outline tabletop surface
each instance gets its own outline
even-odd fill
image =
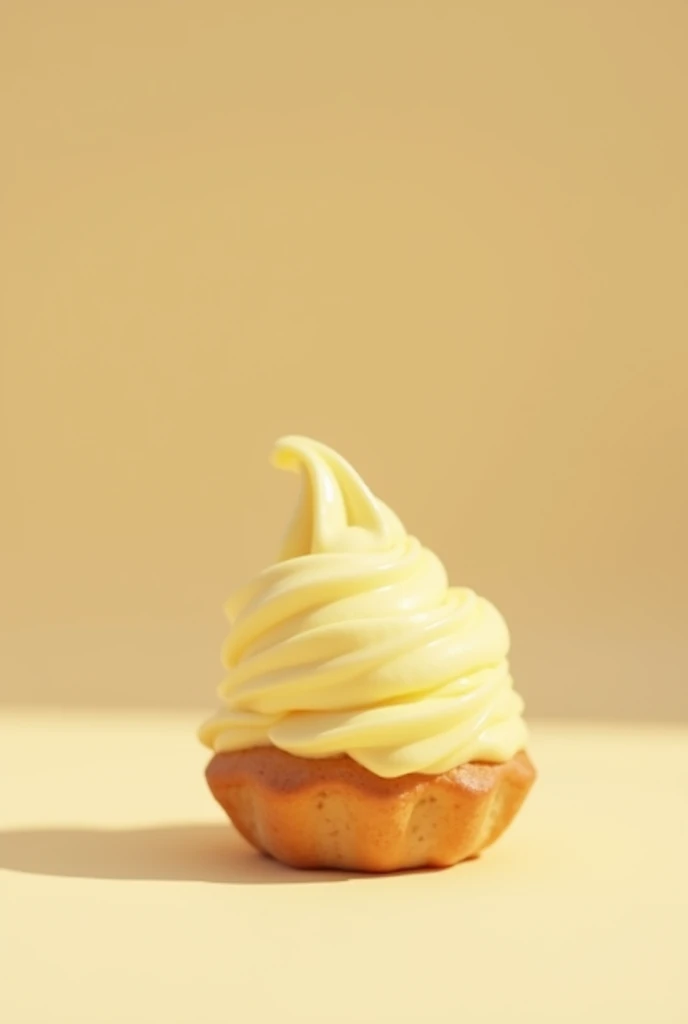
[[[530,750],[541,775],[524,809],[507,835],[481,858],[449,870],[378,877],[292,871],[255,854],[232,830],[206,791],[201,772],[207,755],[192,735],[202,714],[0,711],[0,1017],[8,1024],[179,1024],[275,1021],[328,1024],[546,1022],[668,1024],[688,1023],[688,728],[534,724]]]

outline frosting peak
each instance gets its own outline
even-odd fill
[[[376,498],[354,469],[337,453],[324,445],[304,437],[288,436],[278,441],[272,456],[272,462],[277,468],[302,472],[303,480],[301,499],[283,546],[281,560],[312,554],[331,552],[352,552],[388,549],[405,535],[404,528],[392,511]]]
[[[272,456],[275,466],[302,472],[302,495],[278,561],[233,595],[225,606],[233,628],[222,652],[228,674],[218,691],[224,706],[200,730],[200,739],[217,752],[270,744],[304,758],[347,754],[377,775],[391,777],[414,772],[437,774],[471,760],[506,761],[525,745],[521,698],[514,692],[507,660],[510,635],[497,609],[468,589],[449,587],[444,567],[435,554],[408,535],[396,515],[378,499],[343,457],[321,444],[299,436],[280,439]]]

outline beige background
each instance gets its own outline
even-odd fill
[[[296,489],[268,467],[271,441],[282,432],[307,432],[343,450],[412,529],[443,556],[454,580],[487,593],[513,626],[515,674],[533,713],[665,718],[688,717],[687,595],[688,155],[688,7],[682,2],[309,2],[199,0],[195,3],[5,0],[0,38],[2,88],[1,527],[0,687],[4,700],[112,704],[212,705],[224,626],[219,607],[231,588],[274,556]]]

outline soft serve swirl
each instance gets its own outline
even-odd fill
[[[445,569],[437,557],[407,533],[395,514],[374,496],[352,467],[332,449],[301,436],[279,440],[272,459],[277,467],[302,472],[301,499],[278,561],[233,595],[225,607],[233,628],[223,648],[223,662],[228,674],[218,691],[223,707],[199,729],[201,741],[218,753],[271,744],[295,755],[312,758],[346,754],[380,777],[394,777],[413,772],[437,774],[469,761],[504,762],[524,747],[526,736],[521,699],[514,690],[507,660],[510,634],[499,612],[469,589],[449,587]]]

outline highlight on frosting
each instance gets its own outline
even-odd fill
[[[218,689],[221,708],[199,731],[200,740],[217,753],[270,744],[300,757],[315,758],[346,754],[379,777],[394,777],[413,772],[437,774],[469,761],[505,762],[525,746],[526,732],[522,716],[523,702],[513,688],[508,662],[509,636],[505,622],[494,606],[468,589],[450,586],[439,557],[406,532],[395,514],[373,494],[351,466],[333,450],[308,438],[293,436],[279,440],[272,458],[275,466],[302,474],[301,498],[278,560],[228,599],[226,610],[232,627],[222,653],[227,676]]]

